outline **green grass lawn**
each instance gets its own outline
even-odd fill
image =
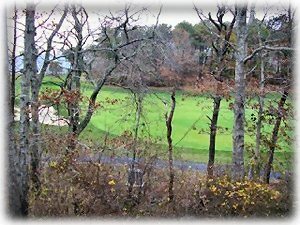
[[[176,106],[173,123],[173,132],[172,136],[177,158],[188,160],[206,162],[208,157],[209,135],[209,121],[208,117],[211,117],[213,106],[213,100],[207,95],[198,95],[181,91],[177,91],[176,96]],[[89,124],[80,137],[83,140],[101,141],[103,137],[106,133],[113,137],[119,136],[126,131],[133,131],[135,123],[135,104],[133,95],[128,91],[119,87],[105,86],[100,92],[97,99],[101,106],[95,112]],[[170,92],[153,89],[146,94],[143,99],[142,118],[139,136],[140,140],[151,140],[161,146],[162,148],[166,148],[166,131],[164,115],[168,109],[162,101],[163,99],[169,107],[170,99]],[[218,123],[218,133],[216,139],[216,161],[222,163],[230,163],[232,151],[232,143],[233,111],[228,107],[232,101],[222,100]],[[283,147],[285,153],[280,153],[275,156],[283,158],[283,154],[291,155],[292,149],[289,143],[282,141],[279,135],[279,142]],[[46,77],[42,88],[42,92],[46,88],[59,89],[48,81],[61,82],[55,78]],[[92,92],[92,86],[86,82],[83,82],[82,89],[83,95],[88,97]],[[277,102],[280,96],[275,94],[267,97],[267,100],[276,106]],[[245,141],[249,144],[254,144],[255,139],[253,134],[246,134]],[[250,114],[257,114],[253,109],[246,108],[246,119],[250,122]],[[82,103],[82,110],[81,114],[84,115],[87,108],[87,101]],[[264,128],[265,134],[270,133],[273,127],[269,125]],[[110,103],[112,99],[118,100],[115,104]],[[61,112],[66,115],[66,110],[62,109]]]
[[[173,123],[173,132],[172,137],[176,151],[183,159],[197,161],[207,161],[209,141],[209,121],[208,117],[211,117],[213,105],[212,99],[207,96],[197,96],[189,95],[179,90],[176,95],[176,106]],[[103,106],[96,112],[91,121],[91,125],[99,130],[107,132],[116,136],[122,134],[125,130],[132,131],[135,123],[135,110],[133,97],[127,92],[122,89],[114,87],[105,87],[101,92],[98,99]],[[160,91],[154,94],[150,93],[146,95],[143,101],[143,114],[140,132],[140,138],[153,138],[163,145],[167,145],[166,136],[166,131],[164,115],[166,108],[161,99],[169,103],[170,94],[167,92]],[[231,160],[232,146],[233,111],[229,108],[230,101],[222,100],[218,124],[220,128],[216,138],[216,161],[228,164]],[[113,99],[118,99],[120,103],[113,105],[109,104],[105,104],[105,99]],[[247,143],[254,143],[255,140],[253,136],[247,134],[245,138]],[[246,118],[249,120],[251,114],[256,112],[250,109],[246,109]],[[267,125],[264,132],[270,132],[273,128]],[[291,152],[290,146],[285,152]],[[287,143],[281,143],[283,146]]]

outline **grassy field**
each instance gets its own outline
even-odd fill
[[[176,157],[186,160],[207,162],[209,141],[209,121],[208,117],[211,117],[213,105],[212,99],[206,95],[199,95],[182,91],[177,91],[176,96],[176,106],[173,123],[173,142],[176,152]],[[135,123],[135,103],[133,95],[128,91],[119,87],[105,86],[99,94],[97,100],[101,105],[94,114],[89,125],[80,137],[82,140],[101,141],[105,133],[113,137],[121,135],[126,131],[133,131]],[[166,132],[164,115],[167,109],[165,105],[162,101],[163,99],[169,106],[170,97],[170,93],[167,91],[152,89],[143,98],[142,118],[139,136],[140,140],[150,140],[165,149],[166,145]],[[219,128],[216,140],[216,161],[220,163],[230,163],[232,151],[232,140],[233,112],[228,105],[233,102],[224,100],[221,103],[221,107],[218,124]],[[290,157],[293,148],[279,138],[280,144],[284,150],[275,155],[283,161]],[[87,83],[83,83],[82,88],[83,95],[88,97],[92,92],[92,87]],[[45,88],[58,89],[52,84],[47,81],[59,81],[52,78],[46,77],[45,83],[42,88],[42,92]],[[267,100],[275,105],[280,96],[275,94],[267,97]],[[246,134],[246,143],[252,145],[255,140],[253,134]],[[246,110],[246,120],[250,121],[251,114],[256,114],[256,112],[248,107]],[[273,127],[269,125],[264,128],[265,134],[270,133]],[[82,110],[81,114],[84,115],[87,105],[86,100],[82,104]],[[66,110],[62,108],[61,113],[66,115]]]
[[[176,95],[176,106],[173,123],[173,143],[177,150],[177,154],[186,160],[201,161],[205,162],[207,160],[209,141],[209,121],[208,117],[211,117],[213,105],[212,99],[207,96],[201,95],[194,96],[179,90]],[[114,87],[105,87],[99,96],[100,103],[103,107],[99,108],[91,120],[91,125],[98,130],[107,132],[116,136],[122,134],[125,130],[132,131],[135,123],[135,113],[134,100],[132,95],[122,89]],[[162,91],[154,91],[147,94],[143,101],[143,113],[140,132],[140,138],[145,139],[153,139],[163,145],[167,145],[166,138],[166,130],[164,116],[166,108],[161,99],[169,103],[170,93]],[[218,123],[219,129],[216,141],[216,162],[230,163],[231,159],[232,145],[233,112],[229,107],[230,101],[222,100]],[[246,143],[253,144],[255,140],[253,134],[246,134]],[[251,114],[257,113],[253,110],[248,108],[246,111],[246,117],[249,122]],[[105,102],[109,99],[117,99],[118,103],[112,105]],[[286,146],[286,152],[290,152],[291,148],[285,143],[281,141],[280,145]],[[264,128],[265,133],[270,133],[272,129],[271,125]],[[270,96],[270,102],[277,96]],[[94,128],[89,131],[94,132]]]

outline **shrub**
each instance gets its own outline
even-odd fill
[[[260,182],[248,180],[246,179],[242,181],[231,181],[228,176],[224,176],[214,180],[208,180],[208,198],[210,207],[214,209],[216,213],[226,216],[234,216],[236,215],[245,217],[252,216],[280,216],[287,213],[289,207],[288,201],[290,192],[282,187],[287,185],[283,181],[279,182],[272,186]]]

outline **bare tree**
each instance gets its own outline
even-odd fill
[[[260,54],[260,64],[259,85],[259,96],[258,94],[259,107],[257,116],[255,142],[255,149],[254,154],[253,161],[250,162],[249,174],[249,178],[252,179],[259,177],[260,171],[260,158],[261,160],[260,153],[261,137],[261,133],[263,118],[264,109],[265,87],[265,59],[266,54],[262,51]],[[262,36],[260,30],[258,30],[258,34],[259,42],[260,46],[262,46]]]
[[[17,148],[16,143],[14,136],[14,111],[12,105],[14,105],[15,97],[14,92],[15,94],[15,86],[12,79],[14,79],[15,73],[13,70],[15,64],[14,59],[15,61],[15,50],[12,50],[11,55],[9,55],[9,48],[7,45],[7,59],[11,58],[11,64],[10,66],[8,60],[5,68],[8,75],[11,66],[11,75],[10,79],[7,79],[6,81],[9,88],[9,93],[7,101],[10,110],[8,112],[9,118],[8,116],[9,121],[8,126],[8,155],[8,186],[7,184],[8,192],[8,205],[9,213],[14,216],[21,216],[21,200],[20,196],[21,190],[21,183],[19,175],[19,161],[18,154],[19,152]],[[14,24],[13,29],[14,29],[13,34],[14,32],[13,44],[16,44],[16,22],[17,16],[16,5],[14,8],[14,15],[13,20]]]
[[[169,202],[173,202],[174,200],[174,180],[175,174],[174,176],[173,159],[173,153],[172,134],[172,122],[176,104],[175,95],[175,89],[173,89],[172,92],[171,96],[171,100],[170,113],[166,112],[165,116],[167,131],[168,151],[169,172],[169,185],[168,189],[169,197]]]
[[[29,178],[30,176],[34,188],[38,191],[40,187],[39,177],[40,167],[39,169],[41,151],[40,146],[39,109],[39,93],[46,70],[50,61],[50,51],[53,51],[52,42],[54,37],[61,26],[65,16],[64,14],[58,24],[54,25],[54,28],[48,37],[45,45],[44,44],[39,45],[38,40],[44,39],[36,36],[38,28],[43,26],[50,17],[47,18],[42,24],[34,25],[37,18],[37,5],[28,3],[25,10],[25,31],[18,27],[18,31],[21,31],[24,36],[24,63],[24,67],[21,78],[20,112],[20,147],[19,151],[15,156],[16,166],[18,175],[18,184],[20,199],[22,205],[20,213],[25,216],[27,215],[28,205],[27,199]],[[12,46],[12,65],[11,96],[11,109],[13,113],[14,98],[16,64],[16,49],[22,47],[17,44],[16,27],[17,23],[23,25],[21,22],[17,21],[17,12],[15,7],[14,30],[14,36]],[[45,58],[40,72],[37,71],[37,58],[44,54],[45,52]],[[29,122],[30,118],[33,122]]]
[[[82,6],[78,6],[72,5],[71,8],[71,14],[74,21],[74,31],[73,31],[76,42],[75,47],[72,47],[71,57],[72,59],[72,66],[70,74],[68,78],[67,89],[70,91],[74,91],[75,95],[79,97],[80,93],[80,81],[82,73],[84,69],[83,66],[84,66],[83,55],[82,50],[84,42],[83,32],[83,28],[87,23],[88,16],[85,10]],[[76,100],[68,103],[68,109],[70,125],[70,133],[76,133],[78,128],[79,122],[79,102]]]
[[[97,45],[89,49],[83,49],[82,52],[104,52],[109,53],[111,57],[110,64],[103,73],[99,75],[99,76],[94,84],[94,88],[93,92],[89,98],[89,103],[87,111],[80,123],[75,131],[73,131],[73,135],[76,137],[85,129],[89,122],[93,114],[95,106],[96,99],[100,91],[105,83],[115,70],[120,65],[134,57],[139,49],[136,45],[143,43],[145,41],[153,39],[154,35],[154,31],[148,36],[135,37],[130,34],[137,28],[129,24],[137,20],[135,16],[143,11],[134,12],[130,15],[130,7],[125,7],[125,8],[121,15],[113,16],[115,15],[106,16],[101,26],[101,35]],[[158,13],[156,27],[157,25],[160,12]],[[111,24],[117,24],[112,27]]]
[[[269,183],[271,170],[272,168],[274,157],[275,148],[277,143],[279,130],[281,121],[283,117],[284,111],[284,105],[288,96],[289,93],[287,89],[284,91],[278,104],[277,114],[274,126],[272,133],[271,141],[270,146],[268,157],[268,160],[265,166],[264,177],[264,182]]]
[[[253,22],[254,16],[254,7],[251,8],[251,13],[250,18],[248,24],[246,23],[247,5],[242,7],[238,7],[239,12],[239,16],[237,19],[237,41],[236,58],[235,81],[235,92],[234,115],[234,120],[233,143],[233,163],[232,174],[235,179],[241,179],[244,174],[244,159],[243,155],[244,149],[244,137],[245,107],[245,64],[250,60],[257,54],[264,50],[271,51],[292,51],[293,48],[285,46],[270,46],[267,42],[257,48],[253,50],[251,54],[247,55],[247,43],[248,29],[251,24],[249,22]]]
[[[244,59],[246,56],[247,51],[246,47],[247,29],[246,16],[247,18],[247,8],[247,5],[237,6],[236,26],[237,42],[237,46],[235,54],[236,59],[235,76],[235,90],[234,113],[233,141],[232,174],[233,179],[242,179],[244,175],[244,137],[245,133],[244,129],[245,117],[245,76]]]
[[[142,105],[144,97],[146,93],[146,91],[141,80],[141,75],[137,65],[135,63],[131,63],[131,65],[129,65],[129,74],[127,75],[131,81],[125,89],[129,89],[133,96],[133,100],[135,105],[135,123],[133,133],[132,155],[132,159],[129,170],[129,175],[128,198],[132,200],[132,195],[133,187],[134,183],[138,181],[135,179],[141,179],[141,177],[136,177],[135,174],[138,174],[138,176],[142,176],[142,174],[137,172],[139,172],[137,168],[135,168],[137,164],[138,150],[138,139],[140,127],[142,113],[143,109]],[[142,184],[140,184],[138,197],[140,197]]]
[[[268,160],[266,164],[265,165],[264,175],[263,180],[267,183],[269,183],[271,170],[273,165],[274,155],[275,149],[277,144],[280,125],[282,120],[284,117],[285,111],[284,106],[286,101],[289,94],[290,85],[291,83],[292,63],[290,62],[287,66],[287,72],[286,76],[287,78],[287,83],[283,90],[283,92],[279,101],[278,104],[275,122],[272,133],[269,151],[268,154]],[[287,42],[290,46],[293,44],[292,36],[293,24],[293,14],[291,8],[291,6],[289,6],[287,12],[287,31],[288,35]],[[291,60],[292,56],[292,55],[290,51],[288,51],[288,55]]]
[[[34,40],[34,46],[33,50],[35,51],[34,56],[34,61],[32,61],[35,68],[34,73],[31,74],[30,78],[31,102],[31,112],[32,124],[31,122],[33,136],[31,142],[31,178],[33,182],[34,187],[38,192],[40,189],[40,183],[39,179],[40,163],[41,154],[40,143],[40,135],[39,112],[39,97],[40,89],[42,85],[42,82],[50,62],[52,61],[50,58],[50,53],[53,47],[52,43],[55,36],[61,27],[66,16],[68,11],[68,7],[66,6],[62,15],[59,21],[53,29],[51,33],[46,42],[46,48],[42,50],[42,51],[38,53],[36,48],[37,44]],[[36,62],[37,56],[43,54],[41,53],[45,53],[45,58],[41,69],[38,74],[36,66],[37,68]],[[36,27],[33,28],[36,29]]]
[[[272,37],[269,35],[264,42],[261,32],[261,29],[265,21],[266,13],[263,19],[256,27],[258,28],[258,37],[259,47],[253,50],[252,53],[245,57],[244,62],[245,63],[254,58],[258,54],[260,54],[259,60],[260,60],[259,90],[259,94],[258,98],[259,104],[259,109],[257,117],[256,130],[256,138],[255,149],[254,153],[253,162],[250,163],[249,175],[249,179],[258,178],[260,174],[260,155],[261,135],[261,131],[263,120],[264,107],[265,89],[266,78],[265,75],[265,59],[267,56],[266,52],[274,51],[279,52],[285,51],[288,55],[294,49],[290,47],[292,43],[291,35],[292,27],[292,14],[289,6],[288,15],[288,23],[286,32],[290,34],[287,38],[283,37],[279,46],[271,46],[267,43],[273,42],[267,39]],[[270,148],[268,163],[272,164],[273,160],[274,149]],[[273,134],[271,140],[278,140],[274,136],[278,135],[274,126]],[[280,116],[282,116],[279,112],[282,110],[278,106],[278,115],[276,121],[281,121]],[[273,166],[269,165],[265,167],[269,169]],[[283,46],[286,41],[289,46]],[[254,6],[251,11],[254,15]],[[289,93],[285,87],[284,93],[286,92]],[[264,181],[268,180],[265,175]],[[288,73],[290,73],[290,69],[287,69]],[[287,75],[285,79],[288,79],[289,75]],[[273,141],[271,141],[271,146],[273,146]],[[284,24],[282,22],[281,26]],[[284,94],[282,95],[288,95]],[[270,153],[273,152],[273,154]]]
[[[255,142],[255,147],[253,159],[250,159],[250,163],[249,174],[248,172],[249,179],[253,179],[258,177],[259,175],[260,165],[260,154],[261,136],[261,132],[263,120],[264,105],[265,91],[265,59],[266,55],[263,50],[259,56],[258,60],[260,61],[259,86],[259,90],[258,97],[259,107],[257,117],[256,127]],[[250,12],[250,16],[249,20],[248,27],[255,31],[254,34],[258,38],[254,40],[254,42],[258,40],[260,46],[264,45],[263,44],[263,38],[262,31],[266,14],[266,12],[262,20],[258,22],[258,21],[255,17],[255,7],[254,3],[251,7]],[[255,64],[254,69],[257,68]],[[250,38],[248,33],[248,39]]]
[[[236,10],[232,13],[233,17],[228,27],[223,20],[226,13],[230,10],[223,6],[218,6],[218,10],[216,14],[217,20],[214,20],[211,15],[211,13],[208,14],[208,19],[212,25],[216,28],[216,32],[212,31],[211,26],[209,26],[203,18],[202,12],[195,7],[194,7],[200,19],[205,25],[208,30],[217,34],[215,39],[215,35],[212,35],[212,46],[215,52],[216,56],[216,61],[214,70],[211,72],[214,74],[215,82],[217,83],[216,88],[216,94],[212,95],[213,101],[213,110],[212,117],[208,119],[210,119],[210,132],[209,153],[209,157],[208,161],[207,168],[208,177],[212,177],[215,157],[217,126],[220,108],[220,104],[222,99],[222,83],[224,80],[224,74],[228,66],[225,59],[230,49],[230,39],[235,22],[236,18]]]
[[[250,165],[249,177],[250,179],[258,177],[260,172],[260,154],[261,136],[262,120],[264,109],[264,94],[265,72],[265,68],[264,53],[262,52],[260,58],[261,62],[259,85],[260,83],[259,90],[259,109],[257,117],[256,130],[256,135],[255,152],[253,165]]]
[[[20,215],[24,216],[28,216],[28,210],[29,202],[28,204],[29,176],[29,136],[29,132],[30,92],[30,79],[35,76],[36,70],[36,51],[34,38],[35,36],[35,28],[34,24],[35,18],[35,12],[36,6],[32,4],[26,4],[26,20],[25,24],[24,45],[25,48],[24,53],[24,64],[25,72],[22,77],[21,84],[20,109],[20,137],[19,158],[17,159],[18,163],[18,189],[17,193],[20,199],[20,207],[19,211]]]
[[[10,86],[11,84],[10,91],[11,91],[10,96],[11,101],[10,103],[12,115],[14,115],[15,99],[15,89],[16,71],[16,55],[17,37],[17,24],[18,14],[17,10],[16,5],[14,5],[14,9],[13,24],[13,39],[11,57],[11,69]]]

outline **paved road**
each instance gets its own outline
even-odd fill
[[[111,157],[103,155],[102,154],[101,158],[99,154],[96,154],[92,157],[87,157],[89,156],[77,158],[76,161],[81,163],[98,162],[99,162],[99,157],[101,163],[117,165],[129,165],[132,163],[132,159],[129,157],[124,157],[126,156],[121,157],[115,156],[116,157]],[[175,168],[182,170],[195,170],[203,172],[207,172],[206,171],[207,164],[203,163],[196,162],[190,161],[184,161],[174,160],[173,163]],[[152,164],[153,167],[158,168],[168,168],[168,161],[164,160],[156,159]],[[215,168],[219,171],[224,171],[230,169],[230,165],[216,165]],[[277,172],[271,172],[271,176],[270,174],[271,179],[282,179],[283,177],[281,173]],[[137,163],[143,163],[144,159],[141,158],[136,160]],[[50,158],[44,159],[46,161],[50,160]]]

